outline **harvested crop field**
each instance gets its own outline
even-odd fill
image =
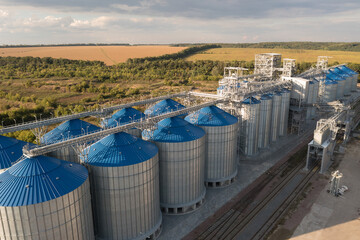
[[[176,53],[185,49],[187,47],[175,47],[163,45],[158,45],[154,46],[66,46],[44,47],[31,47],[9,48],[0,48],[0,56],[3,57],[8,56],[23,57],[27,56],[38,57],[43,57],[62,58],[76,60],[94,60],[103,61],[106,65],[111,65],[123,62],[130,58],[139,58],[155,56],[160,56],[166,54]]]
[[[283,58],[289,58],[296,59],[297,62],[316,62],[318,56],[329,56],[333,57],[329,59],[329,63],[332,63],[336,61],[340,63],[350,62],[355,63],[360,63],[360,52],[338,51],[311,50],[291,49],[277,49],[255,48],[218,48],[214,49],[210,49],[201,53],[194,55],[186,59],[191,61],[198,60],[216,60],[223,61],[242,60],[247,61],[254,60],[255,54],[264,53],[281,53]]]

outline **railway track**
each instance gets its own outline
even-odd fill
[[[287,161],[276,168],[268,171],[266,177],[255,187],[251,190],[238,202],[233,206],[204,231],[197,236],[196,239],[262,239],[272,229],[273,225],[272,223],[276,222],[296,197],[306,186],[311,177],[319,171],[318,167],[316,166],[307,174],[300,173],[305,165],[305,161],[303,160],[295,163]],[[262,218],[263,213],[273,200],[280,197],[285,188],[288,194],[279,206],[273,206],[274,209],[267,211],[269,216],[263,218],[264,223],[259,225],[256,220],[258,217]],[[275,187],[263,198],[255,202],[257,194],[271,181],[275,179],[276,177],[278,181]],[[286,189],[291,181],[296,181],[291,185],[295,185],[290,190]],[[283,176],[279,178],[280,174]]]

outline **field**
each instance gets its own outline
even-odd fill
[[[186,59],[191,61],[198,60],[216,60],[223,61],[242,60],[249,61],[254,60],[255,54],[264,53],[273,53],[273,52],[282,54],[282,58],[289,58],[296,59],[297,62],[316,62],[318,56],[329,56],[333,57],[329,59],[329,63],[332,63],[336,61],[340,63],[352,62],[353,63],[360,63],[360,52],[336,51],[310,50],[288,49],[276,49],[254,48],[218,48],[216,49],[211,49],[201,53],[194,55]]]
[[[27,56],[38,57],[44,57],[63,58],[75,60],[94,60],[103,61],[106,65],[111,65],[123,62],[130,58],[140,58],[152,56],[158,56],[175,53],[185,49],[187,47],[174,47],[162,45],[157,45],[155,46],[70,46],[48,47],[34,47],[12,48],[0,48],[0,56],[3,57],[8,56],[23,57]]]

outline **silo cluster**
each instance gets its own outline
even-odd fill
[[[6,171],[0,174],[0,217],[1,221],[0,228],[0,239],[79,239],[88,240],[94,239],[93,224],[91,208],[91,204],[90,187],[87,169],[79,164],[69,162],[46,156],[29,157],[23,156],[21,160]]]
[[[160,209],[159,190],[159,170],[158,149],[153,143],[145,141],[137,137],[124,132],[114,134],[110,135],[89,146],[84,152],[88,152],[88,156],[82,158],[83,163],[90,169],[92,189],[95,228],[96,236],[100,239],[135,239],[156,238],[160,233],[162,218]]]
[[[83,135],[94,132],[100,130],[100,128],[90,123],[83,121],[79,119],[75,119],[73,120],[69,120],[61,124],[57,127],[44,135],[41,139],[41,144],[51,144],[59,142],[76,137],[77,136]],[[79,157],[77,152],[70,145],[69,147],[65,147],[59,150],[57,150],[48,154],[50,156],[60,159],[72,162],[79,162]]]
[[[22,149],[27,145],[33,145],[33,144],[22,141],[12,138],[0,135],[0,173],[1,173],[10,167],[14,163],[19,160],[22,156]]]
[[[206,132],[205,161],[205,185],[209,187],[220,187],[231,184],[234,180],[237,173],[237,159],[236,157],[237,151],[238,119],[230,114],[222,110],[215,106],[210,106],[200,109],[200,110],[185,117],[185,120],[193,124],[202,128]]]
[[[351,79],[351,84],[350,91],[356,91],[357,87],[358,76],[359,74],[346,66],[347,65],[343,65],[337,68],[341,69],[340,70],[348,74],[350,79]]]
[[[320,86],[321,86],[319,90],[319,101],[324,102],[329,102],[334,101],[336,100],[336,96],[337,90],[338,82],[329,78],[325,78],[325,79],[320,81]]]
[[[205,164],[205,131],[199,127],[195,126],[184,120],[178,117],[171,117],[158,122],[154,131],[144,130],[143,134],[143,138],[154,142],[159,149],[160,175],[160,205],[162,210],[168,214],[173,214],[186,213],[197,209],[203,202],[206,191],[204,182]]]
[[[133,107],[129,107],[118,111],[109,118],[104,119],[101,123],[102,127],[105,128],[110,128],[118,126],[120,126],[133,122],[142,121],[140,120],[145,119],[145,114],[136,109],[132,108]],[[132,128],[125,131],[129,133],[138,137],[141,137],[141,130],[136,128]]]

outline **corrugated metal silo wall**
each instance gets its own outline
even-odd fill
[[[287,135],[288,121],[289,112],[290,100],[290,92],[284,92],[282,93],[281,104],[280,118],[279,131],[279,136],[285,136]]]
[[[193,141],[183,142],[154,142],[159,149],[160,169],[160,206],[166,208],[176,208],[189,207],[200,201],[204,198],[206,190],[204,182],[205,162],[205,135],[203,137]]]
[[[345,80],[340,80],[342,81],[337,81],[338,83],[336,94],[336,100],[337,100],[343,97],[344,94]]]
[[[0,207],[0,217],[1,221],[0,228],[0,239],[54,239],[58,240],[71,239],[75,239],[90,240],[94,239],[93,222],[91,207],[91,200],[89,178],[82,185],[73,191],[63,196],[46,202],[24,206],[12,207]]]
[[[344,95],[350,95],[351,87],[352,83],[352,79],[351,76],[347,76],[349,77],[346,77],[344,81],[345,81],[344,90]]]
[[[356,91],[357,89],[358,73],[357,75],[353,75],[352,78],[352,82],[351,91]]]
[[[311,104],[313,103],[314,91],[314,84],[312,83],[313,84],[309,84],[309,88],[308,97],[306,103]],[[306,109],[306,119],[310,119],[311,117],[312,111],[312,107],[308,106]]]
[[[262,99],[260,104],[259,127],[258,147],[260,148],[264,148],[268,147],[269,144],[270,130],[272,106],[272,99]]]
[[[67,146],[69,147],[63,147],[63,148],[50,153],[46,154],[47,156],[54,157],[58,159],[65,160],[71,162],[80,163],[80,160],[78,155],[75,150],[74,150],[72,146]]]
[[[120,167],[104,167],[89,165],[91,175],[94,215],[97,237],[101,239],[134,239],[139,238],[144,239],[152,234],[161,226],[162,218],[160,209],[159,180],[159,163],[158,154],[145,162],[133,165]]]
[[[281,95],[274,94],[273,96],[273,100],[272,111],[270,137],[270,142],[274,142],[277,141],[278,137],[279,122],[281,105]]]
[[[313,103],[317,103],[318,102],[319,88],[319,81],[314,81],[314,88]],[[316,114],[316,107],[312,107],[311,114],[311,115],[313,118]]]
[[[242,111],[241,109],[242,117],[242,134],[241,138],[243,153],[246,155],[253,155],[257,153],[258,149],[258,138],[259,122],[260,108],[260,104],[242,104]]]
[[[205,165],[205,182],[222,182],[231,179],[236,176],[237,172],[237,139],[238,123],[226,126],[199,126],[206,132]]]

